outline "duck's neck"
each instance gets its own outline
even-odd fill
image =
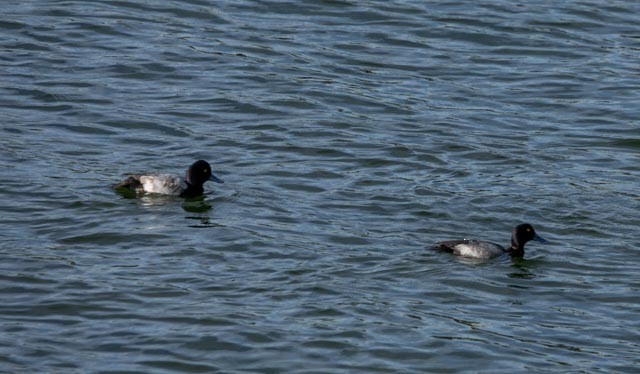
[[[514,257],[520,257],[524,256],[524,245],[519,243],[518,241],[513,238],[511,240],[511,244],[508,250],[509,254]]]
[[[201,185],[196,185],[192,184],[188,181],[186,181],[187,187],[185,191],[180,195],[183,197],[193,197],[202,195],[204,192],[203,186]]]

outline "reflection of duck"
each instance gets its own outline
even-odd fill
[[[532,225],[528,224],[522,224],[515,227],[512,232],[511,244],[507,249],[501,246],[490,242],[466,239],[460,240],[443,241],[435,244],[432,249],[452,253],[455,255],[474,258],[486,259],[498,256],[504,253],[507,253],[515,257],[522,257],[524,254],[524,247],[527,242],[531,240],[542,242],[547,242],[537,235]]]
[[[205,200],[203,196],[187,199],[182,203],[182,207],[184,211],[192,213],[203,213],[208,211],[212,209],[212,205],[208,204]]]
[[[187,170],[185,179],[169,174],[132,175],[114,186],[114,188],[123,188],[131,190],[137,193],[150,193],[179,196],[184,197],[193,197],[202,195],[204,191],[203,184],[209,180],[219,183],[224,183],[212,173],[209,163],[203,160],[195,161]]]

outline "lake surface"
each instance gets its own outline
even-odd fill
[[[640,67],[640,2],[632,1],[511,2],[415,1],[4,1],[0,27],[0,372],[103,372],[412,373],[466,371],[495,372],[637,372],[640,362]],[[128,198],[109,189],[127,173],[164,172],[181,174],[196,159],[208,159],[225,184],[207,184],[204,198],[191,200],[154,196]],[[529,221],[549,244],[529,243],[524,259],[499,258],[488,262],[468,262],[428,249],[435,241],[471,237],[507,244],[513,225]]]

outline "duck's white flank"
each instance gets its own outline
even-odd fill
[[[143,190],[148,193],[155,193],[169,195],[179,195],[186,190],[187,186],[186,182],[182,178],[168,174],[163,174],[159,175],[146,175],[140,176],[140,180]]]
[[[488,258],[497,256],[505,252],[500,246],[493,243],[486,242],[474,240],[471,240],[467,243],[463,243],[455,245],[453,253],[457,255],[468,257],[479,258]]]

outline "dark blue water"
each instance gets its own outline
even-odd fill
[[[640,3],[633,1],[575,1],[556,3],[384,1],[52,1],[5,1],[0,19],[0,363],[1,372],[416,372],[636,372],[640,362],[639,188],[640,164]],[[203,200],[150,196],[131,200],[108,188],[128,173],[158,171],[182,174],[188,165],[200,158],[209,160],[225,185],[207,184]],[[529,243],[525,258],[472,262],[428,250],[432,242],[473,236],[507,244],[513,225],[529,221],[550,244]]]

